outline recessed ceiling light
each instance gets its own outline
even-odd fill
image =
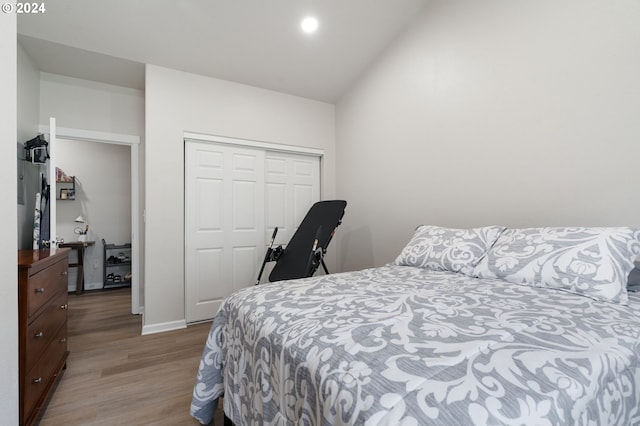
[[[312,17],[308,17],[304,19],[303,19],[301,23],[301,27],[304,32],[309,34],[313,33],[317,30],[318,26],[318,21],[316,18]]]

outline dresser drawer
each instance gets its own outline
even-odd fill
[[[33,366],[41,357],[45,349],[58,333],[63,324],[65,325],[65,332],[63,338],[66,338],[67,303],[68,297],[67,293],[63,292],[58,294],[54,301],[43,308],[41,312],[33,322],[28,326],[25,345],[26,349],[25,370],[29,371]]]
[[[52,265],[48,268],[37,273],[29,277],[26,296],[27,298],[28,316],[31,317],[57,293],[64,290],[66,292],[68,285],[67,274],[68,276],[68,264],[66,258]]]
[[[23,408],[25,413],[30,413],[33,409],[45,390],[49,388],[56,376],[57,369],[66,359],[67,355],[66,330],[66,322],[43,352],[40,362],[36,363],[26,374],[24,378],[23,390],[24,394]]]

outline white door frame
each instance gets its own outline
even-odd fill
[[[143,308],[140,304],[140,253],[139,230],[139,213],[140,209],[139,202],[139,151],[140,137],[133,135],[119,134],[78,129],[70,128],[55,127],[57,139],[64,139],[85,141],[129,146],[131,151],[131,222],[132,266],[131,296],[132,302],[131,310],[133,314],[142,314]],[[40,126],[39,133],[49,133],[49,126]]]
[[[320,149],[280,144],[243,139],[221,136],[212,135],[190,132],[184,132],[183,139],[199,142],[210,142],[234,145],[240,147],[250,147],[261,148],[267,151],[286,152],[296,154],[303,154],[321,157],[324,157],[324,150]]]
[[[50,229],[49,241],[49,245],[52,249],[58,247],[57,222],[57,205],[56,196],[57,192],[56,169],[56,133],[56,120],[54,117],[50,117],[49,122],[49,131],[47,132],[49,135],[49,157],[47,179],[50,186],[50,190],[49,194],[50,202],[49,231]]]

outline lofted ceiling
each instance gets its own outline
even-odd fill
[[[45,3],[46,12],[39,14],[18,14],[18,41],[42,71],[140,89],[144,89],[144,64],[151,64],[232,81],[331,103],[336,102],[344,92],[373,61],[411,22],[428,0],[176,0],[172,1],[90,0],[56,0]],[[300,29],[300,21],[309,14],[319,19],[319,29],[314,35],[304,34]]]

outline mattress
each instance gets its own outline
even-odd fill
[[[204,425],[209,422],[222,395],[225,414],[236,424],[376,425],[599,424],[640,424],[640,295],[630,292],[628,305],[610,303],[559,290],[515,284],[496,279],[480,279],[457,273],[405,266],[390,266],[244,288],[224,300],[212,324],[197,375],[190,413]]]

